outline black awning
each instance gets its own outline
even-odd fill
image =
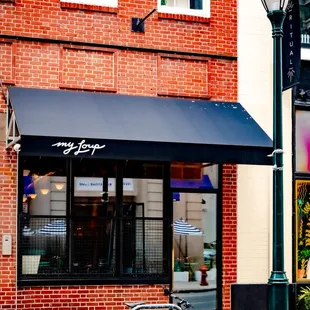
[[[223,163],[271,164],[271,159],[266,156],[272,152],[272,141],[239,103],[218,102],[135,96],[82,92],[36,89],[12,87],[9,90],[9,97],[21,140],[21,154],[27,155],[72,156],[124,159],[133,159],[167,161],[189,161]]]

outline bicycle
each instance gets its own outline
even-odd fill
[[[195,309],[191,304],[182,298],[175,295],[171,293],[168,289],[164,287],[164,293],[167,297],[168,295],[174,299],[177,300],[177,304],[173,304],[169,303],[165,304],[148,304],[144,302],[125,303],[125,305],[132,309],[132,310],[149,309],[173,309],[178,310],[191,309]]]

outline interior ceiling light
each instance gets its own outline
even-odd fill
[[[62,190],[63,189],[65,184],[63,183],[55,183],[55,186],[57,190]]]
[[[42,189],[40,190],[43,195],[47,195],[49,193],[49,189]]]

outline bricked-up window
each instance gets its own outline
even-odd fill
[[[80,279],[89,280],[98,279],[115,281],[115,277],[137,279],[137,276],[146,280],[161,277],[167,278],[167,250],[164,240],[165,221],[163,217],[163,164],[127,161],[123,162],[110,160],[86,159],[23,158],[23,204],[20,209],[19,220],[20,241],[19,280],[44,279],[54,278],[73,281]],[[122,191],[117,187],[116,172],[118,168],[122,170],[120,181],[123,185]]]
[[[117,7],[118,3],[118,0],[60,0],[61,2],[65,2],[88,5],[101,6],[113,7]]]
[[[210,17],[210,0],[158,0],[158,6],[159,6],[158,10],[159,12],[175,14],[180,14],[197,16],[206,17]]]

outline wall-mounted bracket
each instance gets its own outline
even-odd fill
[[[153,9],[151,12],[142,19],[138,18],[132,18],[132,32],[140,32],[144,33],[145,32],[144,21],[156,11],[156,9]]]

